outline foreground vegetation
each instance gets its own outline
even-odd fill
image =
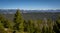
[[[13,22],[9,20],[6,19],[6,17],[5,19],[1,13],[0,18],[0,33],[60,33],[60,16],[58,17],[56,21],[54,21],[51,19],[46,19],[46,18],[43,20],[39,19],[41,20],[30,20],[32,19],[28,20],[24,20],[24,19],[21,13],[20,14],[20,10],[16,10],[18,11],[15,13]]]

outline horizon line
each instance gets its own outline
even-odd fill
[[[15,8],[0,8],[1,9],[15,9],[26,10],[60,10],[60,9],[27,9]]]

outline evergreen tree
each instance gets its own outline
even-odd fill
[[[34,27],[34,33],[41,33],[41,31],[40,27],[36,27],[35,29]]]
[[[6,28],[13,29],[13,22],[12,22],[8,20],[6,20],[4,24],[5,29]]]
[[[3,22],[3,26],[6,20],[3,16],[3,14],[0,14],[0,20],[2,24]]]
[[[56,21],[56,22],[53,27],[54,32],[59,33],[60,33],[60,16]]]
[[[50,19],[47,20],[48,28],[48,33],[53,33],[53,21]]]
[[[14,24],[14,29],[19,31],[22,32],[23,32],[24,28],[23,23],[22,13],[21,15],[20,10],[17,10],[17,11],[14,17],[14,21],[15,25]]]
[[[2,24],[0,20],[0,33],[7,33],[4,28],[3,24]]]
[[[34,32],[39,33],[43,32],[40,30],[42,30],[41,27],[42,29],[41,23],[42,25],[42,20],[37,20],[36,26],[37,25],[35,29],[37,30]]]
[[[27,32],[27,27],[28,23],[25,19],[24,21],[24,32]]]
[[[34,25],[32,20],[29,20],[28,23],[27,29],[28,33],[34,33]]]
[[[50,29],[52,28],[50,27],[43,26],[42,31],[42,33],[55,33],[51,31],[54,31]]]
[[[43,26],[42,31],[42,33],[47,33],[47,27],[45,26]]]

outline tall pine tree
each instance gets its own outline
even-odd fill
[[[53,27],[54,32],[56,33],[60,33],[60,18],[59,16],[55,23]]]
[[[5,30],[5,29],[2,23],[1,22],[0,20],[0,33],[7,33]]]
[[[17,10],[16,14],[14,16],[14,21],[15,25],[14,26],[14,30],[16,30],[22,33],[24,29],[23,22],[22,13],[21,15],[20,10]]]
[[[28,22],[27,31],[29,33],[34,33],[34,25],[33,20],[29,20]]]

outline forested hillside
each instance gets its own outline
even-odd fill
[[[51,13],[47,12],[43,13],[21,13],[20,10],[17,10],[15,14],[0,14],[0,33],[60,33],[60,13],[59,12],[55,13]]]
[[[26,20],[32,19],[33,20],[44,19],[44,18],[49,19],[56,20],[56,19],[58,16],[59,14],[60,16],[60,12],[37,12],[39,13],[34,12],[32,13],[22,13],[23,18]],[[4,14],[4,16],[8,19],[13,20],[14,16],[14,14]]]

